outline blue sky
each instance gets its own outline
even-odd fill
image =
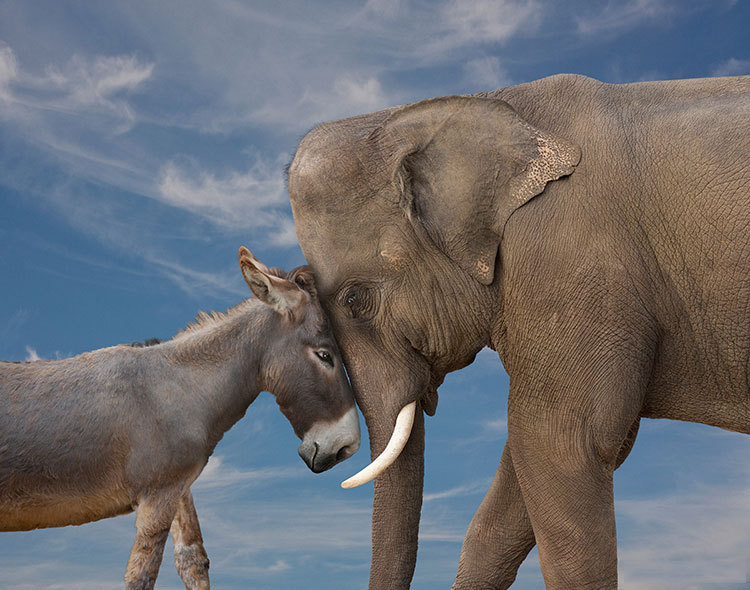
[[[244,243],[266,264],[290,268],[304,262],[295,239],[282,173],[300,138],[315,123],[433,96],[486,90],[562,72],[580,73],[613,82],[750,73],[750,2],[743,0],[624,0],[620,1],[412,0],[242,2],[238,0],[90,2],[0,0],[0,359],[61,358],[112,344],[173,335],[201,309],[224,309],[248,295],[236,261],[237,248]],[[269,394],[264,394],[225,438],[193,490],[217,588],[367,588],[371,485],[347,492],[337,484],[367,462],[366,451],[321,476],[312,475],[296,455],[297,440]],[[750,438],[698,425],[646,420],[630,458],[615,477],[622,588],[629,589],[745,589],[750,548]],[[427,421],[426,482],[419,557],[413,589],[449,588],[455,572],[463,534],[492,477],[504,443],[508,380],[497,358],[486,349],[471,367],[450,376],[442,387],[437,415]],[[0,587],[16,589],[119,589],[134,531],[132,515],[77,527],[0,535]],[[529,590],[543,586],[535,553],[523,564],[516,587]],[[181,588],[167,547],[157,589]]]

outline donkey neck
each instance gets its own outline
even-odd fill
[[[184,400],[205,424],[206,433],[213,447],[228,429],[244,415],[248,407],[257,397],[264,386],[263,371],[265,351],[278,329],[277,314],[267,306],[254,299],[247,299],[224,313],[199,314],[195,323],[190,325],[165,344],[165,356],[170,364],[177,369],[190,391],[185,392],[188,399]]]

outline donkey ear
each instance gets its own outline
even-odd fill
[[[294,319],[301,317],[301,313],[308,299],[308,295],[293,282],[273,275],[266,266],[255,257],[245,246],[239,248],[239,262],[243,276],[254,295],[261,301],[270,306],[280,313]]]
[[[443,252],[481,283],[488,285],[493,282],[495,262],[505,224],[513,211],[544,190],[546,183],[572,173],[580,158],[580,148],[567,141],[536,129],[527,123],[503,100],[464,96],[452,96],[424,101],[396,109],[370,137],[384,157],[399,195],[401,206],[415,227],[420,227]]]

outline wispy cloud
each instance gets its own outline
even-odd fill
[[[426,493],[423,496],[423,502],[429,502],[433,501],[478,494],[484,494],[487,490],[490,484],[490,480],[482,480],[470,484],[466,484],[438,492]]]
[[[10,90],[10,84],[15,80],[18,75],[18,66],[16,57],[11,47],[6,44],[0,43],[0,99],[7,103],[11,103],[12,97]]]
[[[194,295],[211,282],[220,290],[225,281],[183,259],[174,272],[170,254],[145,224],[131,224],[128,232],[120,232],[120,220],[128,216],[127,207],[113,204],[105,195],[115,189],[146,198],[193,215],[196,233],[205,232],[205,221],[211,224],[210,232],[251,232],[257,241],[279,247],[294,247],[296,239],[283,180],[283,160],[256,156],[244,167],[195,156],[196,149],[159,150],[153,128],[199,132],[210,141],[224,134],[260,129],[276,134],[300,134],[315,123],[374,110],[419,97],[411,86],[393,82],[406,65],[443,63],[457,59],[456,51],[481,44],[503,43],[534,28],[541,14],[539,2],[446,0],[429,6],[421,0],[372,0],[363,7],[312,6],[299,2],[279,10],[223,0],[186,7],[167,0],[162,3],[135,2],[110,15],[125,38],[149,38],[148,58],[134,52],[112,55],[82,52],[75,43],[77,24],[61,22],[54,25],[59,34],[51,42],[58,55],[51,64],[22,58],[30,52],[0,44],[0,100],[7,104],[0,118],[22,141],[41,150],[62,172],[59,184],[36,191],[79,229],[142,258],[148,265]],[[499,86],[506,74],[496,58],[468,61],[466,78],[485,87]],[[3,181],[29,193],[28,175],[15,167]],[[74,185],[77,179],[104,185],[95,195]],[[202,35],[193,35],[193,22],[203,22]],[[238,150],[256,152],[247,143]],[[176,10],[187,18],[174,20]]]
[[[26,84],[28,88],[50,94],[48,98],[39,105],[42,108],[56,108],[64,111],[99,112],[108,114],[122,121],[116,129],[121,132],[126,131],[135,120],[134,110],[123,96],[135,90],[151,77],[155,67],[153,63],[142,63],[134,56],[95,56],[93,59],[75,55],[63,69],[50,67],[44,76],[39,78],[27,78]]]
[[[198,490],[195,495],[200,517],[205,525],[206,538],[211,537],[211,546],[226,557],[221,560],[225,568],[231,563],[233,568],[241,570],[246,566],[244,558],[251,554],[267,552],[278,555],[280,559],[287,559],[286,555],[292,552],[327,552],[355,547],[367,547],[370,542],[369,530],[371,510],[369,501],[356,502],[334,499],[309,498],[302,504],[280,498],[276,501],[246,499],[242,501],[243,510],[227,513],[225,496],[220,503],[213,500]]]
[[[249,296],[249,292],[243,284],[238,279],[239,274],[233,264],[231,269],[223,271],[203,271],[188,267],[174,260],[165,259],[155,253],[144,250],[140,253],[142,259],[146,262],[160,274],[166,277],[184,292],[196,298],[208,294],[214,295],[219,293],[245,296]]]
[[[32,347],[28,345],[25,347],[27,355],[25,359],[27,362],[31,362],[40,360],[40,358],[36,350]]]
[[[86,57],[75,54],[62,68],[50,65],[41,73],[32,73],[22,69],[12,48],[6,44],[0,47],[0,95],[9,106],[16,109],[6,113],[6,117],[34,117],[38,119],[53,113],[82,116],[103,115],[110,117],[118,132],[127,131],[135,120],[135,112],[125,97],[136,90],[151,77],[155,67],[153,63],[142,62],[132,55]]]
[[[404,0],[367,0],[364,9],[365,12],[381,17],[392,18],[397,17],[404,7],[406,3]]]
[[[484,43],[503,43],[519,33],[528,33],[537,26],[541,13],[541,5],[534,0],[521,1],[507,0],[448,0],[440,9],[442,20],[442,38],[436,43],[444,49]]]
[[[685,494],[643,499],[618,499],[615,504],[619,526],[634,527],[640,532],[637,536],[628,536],[634,541],[620,545],[619,556],[621,575],[625,583],[622,587],[642,590],[719,588],[719,584],[741,583],[745,581],[750,558],[750,527],[738,525],[738,520],[747,522],[750,511],[750,486],[702,485]]]
[[[627,0],[623,2],[610,0],[604,8],[597,13],[583,14],[576,19],[579,33],[588,34],[610,33],[633,28],[644,23],[654,22],[658,19],[666,18],[674,10],[667,0]]]
[[[503,67],[498,57],[494,56],[486,56],[468,61],[464,66],[467,81],[471,84],[483,89],[491,90],[510,85],[511,81],[506,70]]]
[[[240,469],[226,463],[220,456],[215,455],[210,457],[207,464],[193,486],[197,490],[206,490],[219,488],[227,486],[272,484],[285,479],[293,479],[306,475],[306,470],[300,466],[280,466],[254,469]]]
[[[163,202],[202,217],[223,228],[252,230],[264,229],[275,245],[288,246],[296,243],[296,236],[289,228],[291,224],[283,175],[283,161],[289,160],[286,154],[273,163],[257,158],[246,172],[231,172],[223,177],[201,169],[196,162],[190,161],[179,164],[173,160],[164,165],[159,172],[158,193]]]
[[[488,420],[482,423],[483,428],[487,431],[493,433],[499,434],[500,433],[505,433],[507,430],[507,419],[503,417],[499,417],[497,418]]]
[[[40,561],[26,566],[18,566],[4,574],[3,587],[7,590],[116,590],[122,589],[122,583],[115,574],[106,578],[106,572],[90,572],[82,573],[80,565],[76,566],[69,563],[58,561]],[[98,574],[103,574],[100,578]]]
[[[376,75],[360,75],[351,73],[336,76],[329,87],[319,88],[308,86],[303,92],[297,103],[295,110],[306,120],[319,122],[356,114],[372,111],[386,107],[396,97],[387,95]],[[257,115],[262,116],[264,111],[260,111]]]
[[[711,73],[712,76],[733,76],[750,74],[750,59],[739,59],[732,57],[715,68]]]

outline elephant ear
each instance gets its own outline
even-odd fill
[[[481,283],[488,285],[494,280],[495,261],[506,222],[514,211],[544,190],[546,183],[572,173],[580,158],[580,149],[570,142],[537,129],[527,123],[503,100],[465,96],[452,96],[424,101],[396,109],[369,138],[377,144],[376,149],[384,157],[403,209],[415,227],[421,228],[444,253]]]

